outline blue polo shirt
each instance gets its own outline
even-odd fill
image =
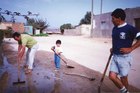
[[[140,38],[140,32],[134,27],[130,25],[125,23],[126,24],[120,27],[114,27],[112,33],[112,42],[113,48],[112,46],[113,50],[113,54],[123,54],[120,52],[120,48],[128,48],[132,46],[133,41],[135,38],[138,39]]]

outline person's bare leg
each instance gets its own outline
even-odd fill
[[[123,76],[125,77],[121,77],[121,81],[123,85],[124,85],[127,90],[128,88],[128,84],[129,86],[128,81],[128,76]]]
[[[124,86],[120,79],[118,78],[116,73],[112,72],[110,72],[109,75],[109,77],[118,88],[120,89]]]

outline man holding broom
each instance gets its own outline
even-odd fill
[[[114,27],[112,31],[112,46],[111,51],[113,54],[112,62],[110,66],[110,70],[109,77],[113,82],[120,90],[121,93],[129,93],[128,88],[128,75],[129,69],[130,71],[132,57],[131,56],[131,52],[140,46],[140,32],[134,27],[130,25],[125,22],[126,15],[123,9],[117,8],[119,9],[114,10],[111,15],[112,17],[112,21],[114,25]],[[138,40],[133,44],[134,39]],[[120,75],[120,78],[117,76]]]
[[[25,73],[28,74],[32,72],[34,59],[36,51],[37,51],[38,47],[37,41],[32,37],[30,35],[22,34],[21,34],[17,32],[15,32],[14,34],[13,32],[13,37],[18,43],[18,56],[19,60],[22,60],[24,54],[27,46],[28,49],[26,55],[26,64],[24,65],[25,69]]]

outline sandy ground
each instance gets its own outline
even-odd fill
[[[3,43],[4,59],[4,66],[0,66],[0,93],[97,93],[98,86],[104,69],[109,55],[109,50],[111,46],[111,40],[109,39],[96,39],[98,38],[91,39],[87,37],[79,36],[68,36],[52,35],[48,37],[35,37],[35,39],[39,42],[39,46],[40,46],[38,51],[36,54],[35,62],[35,66],[32,74],[30,75],[26,75],[25,76],[24,71],[21,67],[21,80],[25,80],[26,82],[24,85],[20,86],[13,86],[12,83],[17,81],[17,64],[16,59],[17,47],[17,43],[13,40],[5,40],[4,45]],[[62,40],[63,54],[63,58],[71,65],[75,67],[74,69],[67,68],[63,62],[60,63],[62,63],[60,72],[55,72],[54,69],[55,69],[53,61],[53,52],[49,49],[56,43],[54,42],[58,39]],[[130,91],[135,92],[140,92],[140,84],[138,81],[140,77],[140,75],[136,73],[140,70],[139,67],[140,63],[138,63],[139,58],[138,55],[140,49],[137,49],[137,51],[134,51],[133,54],[135,59],[129,77],[130,85]],[[113,83],[106,77],[102,86],[102,93],[107,93],[109,92],[118,93],[119,90],[115,87]],[[82,75],[84,75],[91,78],[95,78],[94,82],[87,78],[73,75],[68,75],[65,73],[74,73]],[[24,61],[21,62],[23,65]],[[24,59],[25,60],[25,56]]]

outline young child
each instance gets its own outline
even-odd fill
[[[57,70],[61,69],[60,68],[60,57],[59,56],[61,55],[62,51],[61,44],[61,40],[57,40],[56,43],[57,44],[50,49],[54,51],[54,61],[56,69]]]

